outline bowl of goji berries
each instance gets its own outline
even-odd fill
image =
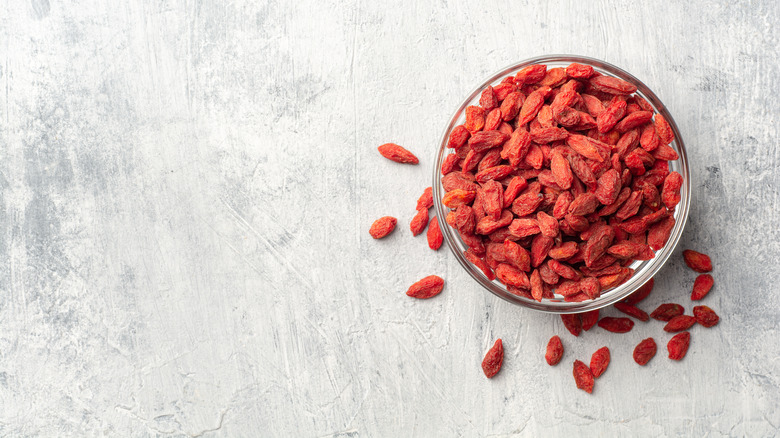
[[[526,60],[499,71],[470,93],[453,115],[443,135],[434,166],[433,199],[442,234],[459,263],[484,288],[509,302],[552,313],[577,313],[596,309],[621,301],[651,279],[671,255],[685,227],[690,203],[690,177],[684,144],[674,120],[656,95],[633,75],[604,61],[578,56],[552,55]]]

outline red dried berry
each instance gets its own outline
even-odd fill
[[[672,209],[680,202],[681,198],[680,192],[683,181],[682,176],[677,172],[671,172],[665,179],[661,196],[662,199],[667,208]]]
[[[473,264],[482,271],[486,278],[491,281],[496,278],[494,271],[490,267],[485,261],[485,260],[478,256],[472,249],[469,249],[464,252],[464,256]]]
[[[417,201],[416,210],[429,209],[433,206],[432,187],[427,187],[423,193]]]
[[[565,327],[570,333],[576,337],[578,337],[582,330],[582,323],[578,314],[561,314],[561,318]]]
[[[697,272],[704,273],[712,271],[712,263],[710,257],[705,254],[692,250],[684,250],[683,255],[685,262],[688,266],[690,268]]]
[[[647,313],[633,305],[622,302],[614,303],[614,307],[621,312],[626,314],[639,320],[645,322],[649,320],[649,316]]]
[[[579,360],[575,360],[573,367],[573,375],[578,389],[581,389],[588,393],[592,393],[594,384],[594,378],[593,374],[591,370],[586,364]]]
[[[430,249],[434,250],[438,250],[441,246],[443,242],[443,236],[441,232],[438,220],[435,215],[429,223],[428,230],[426,236],[428,244]]]
[[[659,306],[651,313],[650,317],[657,320],[662,321],[668,322],[673,318],[680,315],[684,315],[684,309],[681,305],[674,303],[666,303]]]
[[[500,370],[503,362],[504,352],[502,341],[503,340],[499,338],[490,349],[489,349],[484,358],[481,365],[484,373],[487,378],[493,378]]]
[[[657,344],[653,338],[648,338],[641,341],[635,348],[633,352],[633,358],[637,364],[644,366],[654,357],[657,351]]]
[[[599,317],[599,312],[598,308],[596,310],[585,312],[580,315],[581,322],[583,330],[588,331],[597,324]]]
[[[594,352],[591,358],[590,367],[592,373],[594,378],[600,377],[608,367],[610,360],[610,351],[606,346],[601,348]]]
[[[560,361],[564,352],[562,342],[559,336],[555,335],[549,341],[547,346],[545,355],[545,359],[550,366],[557,365]]]
[[[691,336],[689,332],[686,331],[673,336],[670,340],[667,345],[667,349],[669,354],[669,358],[673,360],[681,360],[686,354],[690,344],[690,340]]]
[[[377,147],[380,154],[386,158],[393,161],[404,164],[418,164],[419,162],[418,158],[412,153],[399,145],[392,143],[387,143]]]
[[[622,317],[617,318],[613,317],[603,317],[598,322],[598,326],[608,331],[615,333],[625,333],[631,331],[634,325],[634,323],[631,319]]]
[[[719,317],[712,309],[707,306],[696,306],[692,309],[697,323],[705,327],[709,328],[715,325],[719,322]]]
[[[714,284],[714,280],[712,276],[708,274],[701,274],[694,280],[693,290],[691,296],[691,300],[696,301],[703,299],[710,291]]]
[[[414,298],[423,299],[431,298],[439,294],[443,289],[444,285],[444,281],[440,276],[432,275],[423,278],[415,283],[407,289],[406,295]]]
[[[681,315],[673,317],[665,326],[664,330],[668,332],[677,332],[687,330],[693,326],[696,322],[695,317],[688,315]]]
[[[370,228],[369,233],[374,239],[380,239],[385,237],[391,233],[394,230],[397,223],[397,219],[393,217],[389,216],[385,216],[376,220]]]
[[[417,211],[417,213],[414,217],[410,223],[410,229],[414,236],[421,234],[425,229],[428,223],[429,217],[429,213],[428,209],[422,209]]]

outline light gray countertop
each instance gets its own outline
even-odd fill
[[[617,1],[460,2],[198,1],[5,0],[0,9],[0,436],[577,436],[774,436],[780,427],[780,300],[777,296],[780,249],[778,116],[780,112],[780,10],[775,0],[655,2]],[[681,261],[682,248],[700,249],[712,255],[716,286],[704,302],[723,318],[715,329],[694,328],[690,352],[680,364],[667,360],[661,323],[639,323],[631,333],[615,336],[597,328],[574,340],[557,317],[519,308],[483,292],[445,248],[434,254],[407,230],[417,197],[429,183],[434,150],[446,122],[465,94],[491,73],[521,59],[548,53],[571,53],[601,58],[633,73],[651,87],[673,113],[688,146],[694,195],[689,221],[679,248],[656,278],[656,292],[641,305],[647,310],[670,300],[692,307],[687,297],[695,276]],[[605,344],[612,350],[612,363],[591,396],[575,388],[570,366]],[[431,301],[416,301],[403,295],[410,283],[433,272],[447,279],[445,292]],[[380,158],[375,148],[386,141],[402,144],[421,156],[420,166],[400,166]],[[496,337],[504,338],[505,365],[498,377],[487,381],[478,365]],[[659,355],[644,369],[631,361],[632,346],[650,335],[659,341]],[[374,218],[397,215],[400,227],[390,238],[375,242],[366,232]],[[543,360],[544,345],[552,334],[562,335],[566,349],[563,363],[551,369]]]

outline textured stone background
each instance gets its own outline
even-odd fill
[[[0,432],[4,436],[544,436],[603,435],[772,436],[780,426],[780,304],[776,291],[780,238],[778,151],[780,11],[775,0],[670,2],[598,1],[435,2],[209,1],[4,0],[0,4]],[[520,309],[482,292],[444,249],[435,255],[407,230],[416,197],[429,182],[433,151],[445,122],[465,94],[490,73],[517,60],[546,53],[574,53],[605,59],[635,74],[655,90],[681,126],[692,163],[694,203],[681,245],[711,252],[717,284],[706,302],[723,316],[717,329],[694,328],[691,350],[681,364],[667,360],[660,324],[640,324],[629,334],[617,336],[595,329],[575,342],[556,317]],[[683,266],[679,250],[657,277],[656,293],[642,306],[648,309],[669,300],[685,303],[695,275]],[[571,362],[606,344],[613,350],[613,362],[591,397],[573,387]],[[418,303],[402,295],[411,282],[433,272],[447,278],[445,293],[433,300]],[[420,166],[399,166],[379,158],[375,146],[390,140],[405,145],[423,158]],[[505,369],[488,382],[478,366],[484,352],[497,336],[506,341]],[[646,369],[636,366],[629,355],[634,345],[646,336],[656,336],[662,349]],[[366,231],[376,216],[398,215],[401,227],[388,239],[373,242]],[[541,359],[546,339],[557,332],[568,347],[563,364],[551,369]]]

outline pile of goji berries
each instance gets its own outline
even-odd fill
[[[453,150],[442,162],[443,204],[451,210],[445,219],[468,248],[463,255],[491,280],[498,278],[512,294],[539,301],[560,296],[566,301],[578,302],[597,298],[605,290],[620,285],[634,274],[629,265],[635,260],[650,260],[666,243],[675,224],[674,211],[681,198],[682,175],[670,171],[668,162],[679,158],[670,144],[675,137],[669,124],[643,97],[633,94],[638,87],[619,78],[602,75],[589,66],[574,63],[563,69],[534,64],[482,91],[478,106],[466,107],[464,123],[452,129],[447,146]],[[682,306],[665,303],[650,315],[635,306],[652,291],[652,280],[614,308],[643,322],[652,318],[667,321],[665,331],[685,331],[697,322],[708,327],[717,323],[717,315],[704,305],[694,308],[694,316],[683,315]],[[596,311],[577,315],[561,315],[565,326],[575,337],[596,325],[614,333],[626,333],[634,327],[630,318],[600,318]],[[409,225],[414,236],[428,228],[427,239],[431,249],[438,250],[444,241],[437,216],[429,224],[429,209],[434,205],[430,186],[417,201],[417,211]],[[594,379],[606,370],[611,354],[605,346],[594,354],[589,367],[579,360],[573,364],[577,387],[592,392]],[[411,285],[406,294],[425,300],[441,293],[445,280],[433,274]],[[481,363],[486,377],[494,377],[503,364],[503,343],[499,338]],[[384,157],[400,163],[419,164],[416,156],[397,144],[388,143],[377,148]],[[691,336],[686,332],[674,336],[668,345],[670,358],[680,360],[685,354]],[[387,236],[396,227],[397,219],[387,216],[374,221],[369,233],[377,239]],[[650,337],[636,347],[633,358],[642,366],[656,354],[656,342]],[[550,340],[545,357],[550,366],[559,363],[564,346],[557,335]],[[696,281],[692,298],[701,299],[712,286],[712,276],[702,275]],[[698,267],[705,255],[691,256]]]
[[[635,260],[649,260],[665,245],[675,224],[674,211],[681,198],[682,175],[669,171],[669,161],[679,159],[671,144],[675,136],[669,124],[643,97],[634,94],[638,87],[621,79],[597,73],[591,66],[572,64],[568,67],[547,69],[546,65],[531,65],[483,90],[478,105],[465,108],[465,122],[451,130],[447,146],[453,150],[444,160],[442,167],[443,204],[450,209],[446,219],[468,248],[464,256],[482,270],[487,279],[502,281],[511,293],[538,301],[558,295],[567,301],[578,302],[598,298],[602,291],[624,283],[634,272],[629,266]]]

